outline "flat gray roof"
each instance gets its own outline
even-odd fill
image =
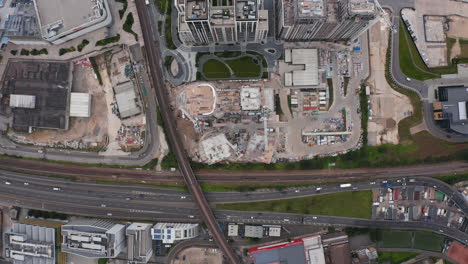
[[[96,20],[96,0],[34,0],[35,2],[39,17],[40,25],[41,29],[44,30],[45,26],[55,24],[61,21],[62,27],[57,30],[58,34],[76,28],[78,28],[87,23]]]
[[[281,248],[278,248],[253,254],[253,258],[255,259],[255,264],[269,264],[273,263],[290,264],[306,264],[306,261],[304,249],[304,244],[296,244],[298,245],[289,246]]]
[[[460,103],[465,103],[465,107],[468,100],[468,87],[446,87],[447,95],[447,101],[442,102],[444,115],[449,119],[450,123],[450,128],[456,132],[464,134],[468,134],[468,120],[460,119],[460,111],[465,111],[466,113],[466,109],[460,109]]]

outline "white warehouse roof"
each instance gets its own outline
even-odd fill
[[[10,107],[15,108],[13,107],[24,108],[35,108],[36,97],[33,95],[23,95],[11,94],[10,97]]]
[[[118,106],[121,118],[125,118],[133,116],[142,112],[138,103],[138,99],[134,89],[133,81],[129,81],[127,82],[118,84],[114,88],[116,101]]]
[[[91,99],[91,95],[87,93],[71,93],[70,102],[70,116],[73,117],[90,117]]]

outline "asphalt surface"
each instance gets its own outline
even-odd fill
[[[29,175],[0,171],[0,200],[5,204],[28,208],[55,211],[71,214],[130,219],[157,219],[161,221],[198,221],[202,219],[190,194],[180,190],[138,186],[94,184],[42,177],[31,178]],[[468,216],[468,206],[462,195],[450,186],[440,181],[430,178],[408,178],[402,179],[388,179],[383,184],[383,180],[351,183],[351,187],[341,188],[339,184],[335,184],[296,188],[289,188],[281,191],[231,192],[214,192],[205,194],[210,203],[221,203],[244,202],[286,199],[346,191],[364,190],[384,187],[384,184],[391,184],[395,187],[402,186],[426,186],[435,188],[444,193],[453,200],[460,212]],[[464,243],[467,243],[466,233],[432,222],[413,222],[370,220],[328,216],[272,213],[268,212],[241,212],[222,210],[215,210],[215,215],[220,222],[238,222],[268,224],[291,224],[324,225],[410,229],[421,229],[445,234]]]
[[[196,178],[194,174],[179,137],[174,118],[173,113],[170,106],[168,92],[165,86],[162,71],[160,66],[163,65],[157,49],[157,44],[154,40],[147,7],[144,0],[135,1],[141,25],[143,37],[145,41],[145,48],[153,86],[155,90],[158,104],[165,126],[166,135],[178,162],[181,173],[184,178],[186,185],[190,191],[203,219],[217,244],[223,252],[227,261],[232,264],[239,263],[239,259],[229,245],[223,234],[219,229],[217,225],[216,220]]]

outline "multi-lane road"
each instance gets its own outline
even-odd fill
[[[72,214],[133,219],[154,219],[172,221],[199,221],[201,218],[190,194],[180,190],[153,187],[99,184],[76,182],[67,180],[25,175],[11,172],[0,171],[0,200],[6,203],[27,208],[48,210]],[[423,229],[444,234],[467,244],[467,234],[455,229],[434,223],[426,222],[412,222],[371,220],[329,216],[290,214],[258,212],[241,212],[221,210],[215,210],[215,215],[219,221],[231,222],[282,224],[330,225],[343,226]],[[307,187],[298,187],[277,191],[237,192],[207,193],[206,197],[212,203],[247,202],[293,198],[345,191],[370,189],[384,186],[383,180],[352,183],[350,187],[341,188],[339,184],[320,185]],[[391,184],[395,187],[399,187],[403,184],[410,186],[427,186],[435,188],[443,192],[454,201],[460,212],[468,216],[468,209],[467,204],[462,195],[448,185],[435,179],[421,177],[412,179],[407,177],[405,182],[397,179],[387,179],[385,184]]]

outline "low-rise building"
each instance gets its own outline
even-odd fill
[[[151,224],[141,223],[133,223],[126,228],[127,244],[127,258],[129,264],[138,264],[147,263],[151,257],[153,253],[151,235]]]
[[[259,226],[245,225],[245,229],[244,234],[245,237],[260,238],[262,238],[263,237],[264,229],[262,226]]]
[[[116,258],[125,248],[125,226],[108,220],[100,219],[80,219],[62,226],[62,243],[61,247],[63,252],[73,254],[87,258]]]
[[[153,240],[157,240],[161,241],[166,244],[171,244],[178,241],[183,240],[194,238],[199,235],[199,224],[181,223],[158,223],[151,228],[151,233]]]
[[[4,256],[6,259],[11,261],[15,264],[34,264],[38,263],[45,264],[55,264],[55,229],[44,227],[18,223],[14,223],[9,231],[5,233],[4,240]]]

